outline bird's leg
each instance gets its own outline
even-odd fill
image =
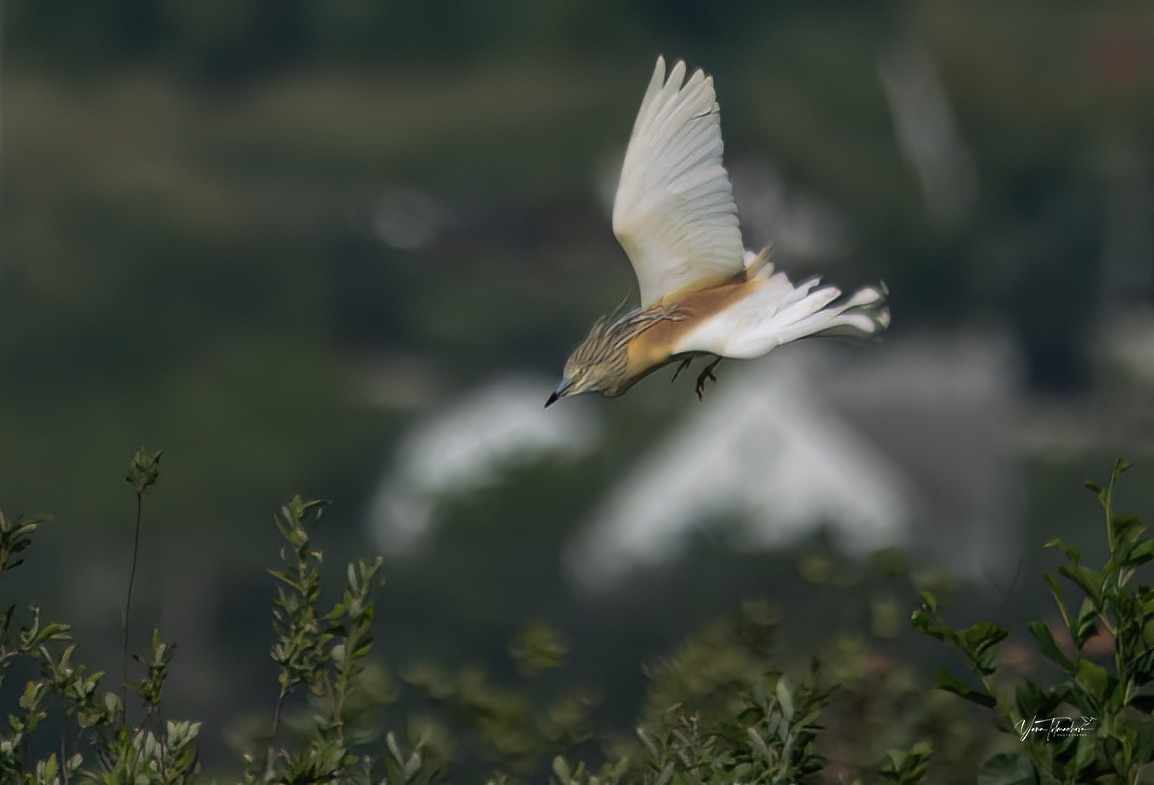
[[[702,400],[705,383],[707,379],[716,383],[717,379],[713,373],[713,369],[719,364],[722,358],[719,356],[714,359],[701,373],[697,379],[696,390],[697,397]]]
[[[671,380],[671,384],[674,382],[682,370],[686,369],[690,364],[693,358],[690,356],[682,360],[679,365],[675,371]]]

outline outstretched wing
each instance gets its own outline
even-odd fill
[[[685,82],[685,62],[677,61],[666,80],[664,59],[659,57],[636,120],[623,165],[613,209],[613,231],[632,263],[639,282],[642,307],[647,307],[680,290],[687,291],[729,278],[743,270],[743,250],[732,188],[722,161],[723,144],[720,129],[719,110],[711,79],[698,70]]]

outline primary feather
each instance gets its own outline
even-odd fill
[[[743,270],[743,250],[732,188],[722,161],[723,148],[718,107],[711,78],[699,70],[685,80],[686,64],[678,60],[666,78],[666,64],[660,56],[642,102],[628,146],[613,209],[613,231],[630,259],[639,282],[642,308],[648,307],[671,295],[725,280]]]

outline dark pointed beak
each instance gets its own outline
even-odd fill
[[[548,398],[544,406],[547,408],[558,400],[565,396],[566,392],[572,385],[572,380],[562,380]]]

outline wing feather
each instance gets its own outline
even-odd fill
[[[626,153],[613,210],[613,231],[629,258],[639,281],[642,307],[648,307],[674,292],[690,290],[730,277],[743,270],[743,251],[732,187],[722,161],[723,146],[718,107],[711,77],[698,70],[685,80],[686,64],[679,60],[666,76],[665,60],[659,57],[637,116]]]
[[[770,263],[754,275],[751,294],[719,313],[702,320],[683,335],[674,347],[674,353],[703,352],[725,357],[747,359],[762,356],[780,345],[812,335],[846,335],[861,337],[877,335],[889,325],[890,315],[885,303],[887,292],[884,285],[864,287],[845,299],[838,287],[821,285],[816,277],[794,286],[784,272],[776,272]]]

